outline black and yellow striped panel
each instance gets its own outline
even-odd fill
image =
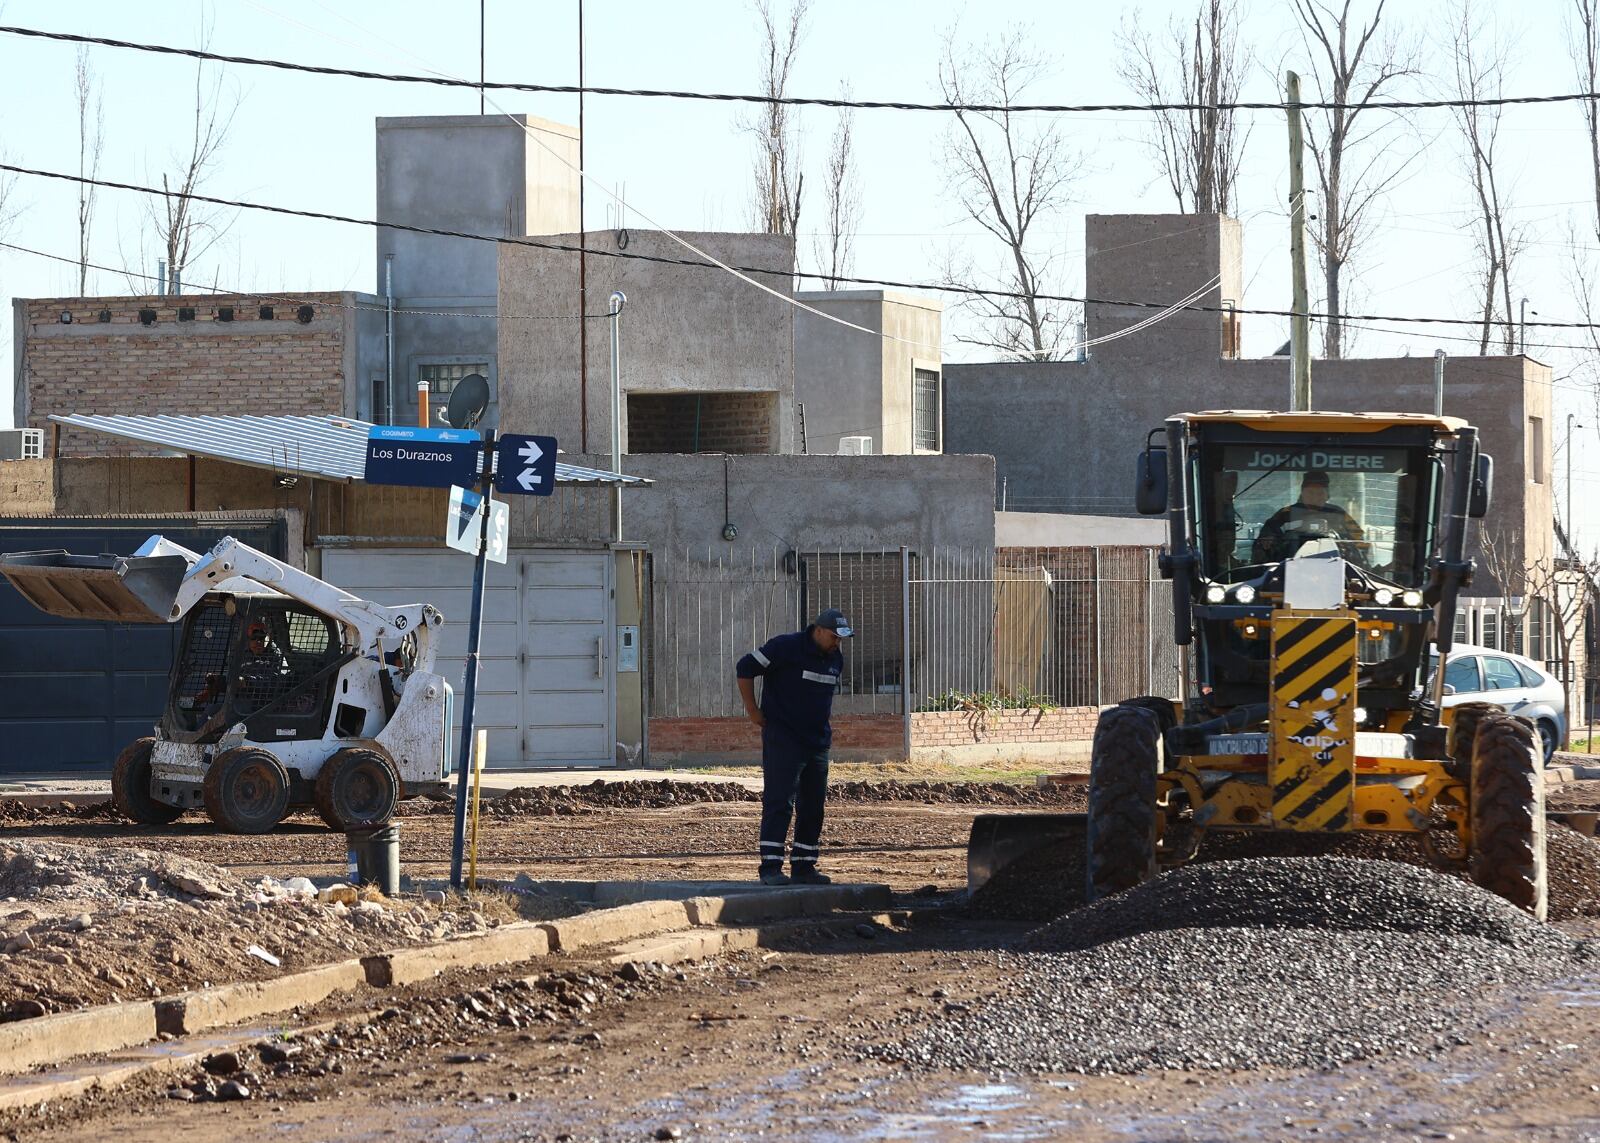
[[[1272,817],[1275,828],[1303,832],[1338,832],[1351,830],[1355,776],[1357,628],[1355,619],[1346,613],[1284,612],[1272,617],[1271,751],[1268,777],[1272,787]]]

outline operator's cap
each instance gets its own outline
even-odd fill
[[[853,636],[853,630],[844,614],[836,609],[828,609],[821,612],[814,621],[814,626],[830,630],[843,639]]]
[[[1306,472],[1302,479],[1302,487],[1309,485],[1320,485],[1326,488],[1330,483],[1329,474],[1324,470],[1313,469]]]

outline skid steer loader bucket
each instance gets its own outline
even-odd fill
[[[190,564],[182,555],[123,556],[79,556],[58,550],[0,555],[0,571],[28,601],[45,613],[63,618],[128,623],[165,623],[173,620],[173,604]]]
[[[975,891],[992,878],[1004,867],[1032,852],[1050,846],[1086,844],[1087,813],[1023,813],[1019,814],[981,814],[974,818],[967,850],[968,890]]]

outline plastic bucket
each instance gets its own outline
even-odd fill
[[[392,822],[379,827],[347,832],[350,880],[357,885],[373,885],[387,897],[393,898],[399,896],[400,869],[398,824]]]

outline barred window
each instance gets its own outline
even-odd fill
[[[940,373],[935,370],[914,368],[913,410],[913,446],[919,450],[936,451],[940,450]]]
[[[489,367],[487,362],[471,362],[448,364],[427,364],[419,365],[419,381],[426,384],[430,397],[448,397],[461,380],[472,374],[488,375]]]

